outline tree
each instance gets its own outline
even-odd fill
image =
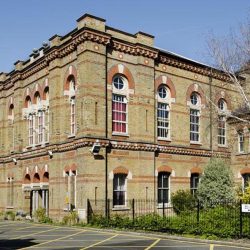
[[[244,85],[244,78],[240,77],[241,72],[250,69],[250,19],[247,19],[245,23],[242,23],[236,31],[231,31],[229,35],[224,37],[219,38],[212,34],[211,33],[207,43],[208,47],[208,51],[213,61],[213,66],[220,70],[227,75],[229,82],[234,84],[236,88],[239,92],[242,98],[243,102],[242,104],[250,111],[250,104],[249,97],[246,92],[246,89]],[[237,119],[237,114],[232,114],[230,115]],[[243,121],[242,117],[239,119]]]
[[[232,173],[229,167],[222,159],[216,158],[211,158],[209,162],[205,168],[199,184],[197,192],[197,196],[200,201],[205,204],[209,204],[210,202],[231,201],[235,199],[234,183],[233,180]]]

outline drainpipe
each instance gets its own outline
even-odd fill
[[[155,86],[155,60],[154,63],[154,78],[153,82],[154,88],[154,143],[156,146],[156,100],[155,95],[156,91]],[[155,176],[156,166],[156,155],[158,151],[158,150],[156,151],[155,149],[154,154],[154,159],[153,163],[154,167],[154,171],[153,175],[154,179],[154,189],[153,196],[154,194],[153,198],[155,201],[156,197],[156,180]]]
[[[108,81],[107,83],[108,79],[108,45],[106,45],[105,60],[105,139],[108,139]],[[107,218],[108,214],[108,203],[107,205],[108,199],[108,156],[109,144],[105,149],[105,215]]]
[[[210,150],[213,156],[213,116],[212,107],[213,107],[211,102],[212,100],[212,78],[210,75],[209,80],[209,90],[210,106],[209,104],[210,112]]]

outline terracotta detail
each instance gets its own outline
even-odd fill
[[[128,82],[129,89],[134,89],[135,87],[135,85],[133,77],[129,69],[124,65],[123,64],[124,69],[122,74],[120,75],[124,75],[127,78]],[[108,84],[112,85],[112,82],[113,78],[116,74],[120,74],[119,71],[118,64],[113,66],[108,70]]]
[[[195,83],[191,85],[190,85],[186,93],[186,101],[190,101],[190,97],[193,92],[195,92],[199,94],[201,100],[201,104],[204,105],[206,105],[206,101],[205,97],[204,92],[200,86],[198,84],[198,89],[195,88]]]
[[[248,174],[250,174],[250,167],[247,167],[240,170],[241,175]]]
[[[224,96],[221,96],[223,95],[219,92],[218,92],[215,97],[215,104],[218,105],[219,100],[222,99],[226,102],[227,106],[228,111],[229,110],[232,110],[231,100],[229,96],[225,91]]]
[[[24,184],[30,184],[31,183],[31,179],[29,174],[26,174],[24,177],[24,182],[23,180]]]
[[[117,167],[113,170],[113,174],[126,174],[126,176],[129,172],[125,167],[119,166],[121,167]]]
[[[166,172],[171,173],[172,172],[172,168],[168,166],[162,166],[157,168],[158,173],[162,172]]]
[[[72,76],[74,77],[75,83],[76,85],[77,77],[77,71],[75,67],[76,66],[71,65],[66,72],[64,78],[64,90],[69,90],[69,84],[71,75]],[[73,72],[70,72],[70,67],[72,67],[71,70]]]
[[[40,181],[40,177],[38,173],[35,173],[32,179],[32,183],[39,183]]]
[[[191,168],[190,172],[192,173],[190,174],[202,174],[202,169],[199,167],[195,167]]]
[[[176,91],[173,83],[169,77],[165,76],[167,80],[166,83],[167,86],[170,90],[171,94],[171,98],[176,98]],[[161,84],[165,84],[163,80],[163,76],[160,76],[156,78],[155,81],[155,90],[157,91],[159,87]]]

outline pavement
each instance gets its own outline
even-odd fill
[[[60,249],[75,250],[82,250],[86,249],[99,250],[149,250],[220,250],[235,250],[250,249],[250,244],[239,244],[234,242],[212,241],[206,241],[176,237],[176,238],[162,234],[152,234],[128,232],[121,231],[103,230],[88,228],[56,226],[52,225],[31,223],[27,222],[0,221],[0,250],[20,249],[41,250],[56,250]]]

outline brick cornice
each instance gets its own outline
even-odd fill
[[[134,55],[136,56],[137,55],[144,56],[149,58],[156,59],[158,56],[158,51],[152,48],[147,47],[141,44],[131,44],[119,41],[115,39],[112,40],[112,45],[113,49],[118,51]]]
[[[211,77],[224,81],[230,81],[230,79],[227,75],[222,73],[215,69],[209,68],[210,67],[205,68],[198,66],[193,65],[190,63],[184,62],[180,60],[175,59],[164,55],[160,55],[159,57],[159,61],[164,64],[168,65],[182,69],[194,72],[195,73],[201,74],[206,76]]]
[[[108,147],[112,149],[140,151],[155,152],[171,154],[196,156],[209,157],[215,156],[216,157],[230,158],[231,154],[230,152],[214,151],[203,149],[196,149],[185,147],[181,147],[166,145],[162,145],[151,143],[120,141],[111,140],[107,139],[91,138],[86,137],[82,138],[75,138],[60,144],[47,145],[46,147],[29,150],[25,151],[21,153],[16,153],[6,156],[0,157],[0,164],[8,163],[12,162],[13,157],[19,161],[37,157],[48,156],[48,151],[52,151],[54,155],[54,153],[60,153],[75,150],[79,148],[87,147],[91,147],[96,141],[96,139],[99,139],[99,142],[103,148]]]
[[[49,66],[50,62],[58,58],[62,58],[73,52],[77,50],[77,46],[82,43],[86,41],[90,41],[102,44],[105,46],[109,45],[111,49],[118,51],[129,54],[137,56],[142,56],[156,60],[161,63],[183,69],[207,76],[215,78],[224,81],[229,81],[228,76],[217,70],[209,67],[204,66],[184,60],[180,58],[176,58],[172,57],[166,53],[160,52],[158,49],[138,43],[132,43],[113,37],[109,34],[99,31],[84,27],[84,28],[78,31],[73,33],[69,39],[60,45],[54,46],[44,51],[44,55],[40,58],[36,60],[32,63],[26,66],[21,70],[15,70],[10,73],[8,79],[2,83],[4,83],[4,88],[8,88],[12,87],[15,82],[19,80],[23,80],[32,75],[45,68]]]

